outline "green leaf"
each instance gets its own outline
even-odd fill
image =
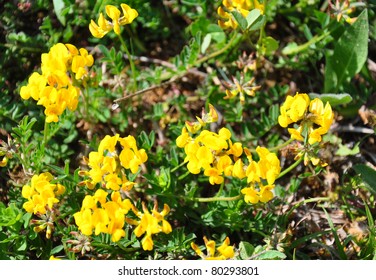
[[[278,49],[279,45],[278,41],[273,38],[269,36],[268,36],[262,39],[262,53],[266,55],[270,55],[272,54]]]
[[[232,15],[233,15],[235,20],[238,24],[242,31],[245,31],[246,30],[248,25],[247,21],[243,16],[243,15],[236,10],[232,10],[234,11],[231,11]]]
[[[262,15],[261,16],[257,18],[255,22],[250,26],[248,28],[249,31],[253,31],[258,30],[263,26],[266,20],[266,16]]]
[[[362,179],[367,185],[369,187],[368,189],[374,194],[376,194],[376,171],[370,167],[366,165],[362,164],[358,164],[352,167],[354,169],[356,173],[360,174],[360,175]]]
[[[349,26],[341,36],[335,45],[333,55],[331,56],[327,53],[326,60],[327,63],[325,73],[326,77],[325,78],[325,91],[336,91],[347,79],[351,78],[361,70],[367,59],[368,53],[368,35],[369,31],[367,9],[365,9],[353,24]]]
[[[253,245],[247,242],[243,241],[239,243],[239,253],[240,257],[242,260],[246,260],[250,258],[253,254],[255,249]]]
[[[282,50],[282,54],[287,55],[292,54],[297,52],[297,50],[301,47],[295,42],[291,42],[287,44]]]
[[[332,220],[330,216],[324,207],[322,207],[323,211],[324,211],[329,224],[330,228],[332,231],[335,241],[335,243],[337,247],[338,256],[343,260],[347,260],[348,259],[346,254],[344,250],[344,246],[341,241],[337,233],[337,231]]]
[[[318,98],[323,101],[324,105],[327,102],[329,102],[331,106],[335,106],[342,105],[349,103],[352,101],[352,98],[350,94],[346,93],[342,93],[338,94],[332,93],[319,94],[315,93],[309,93],[309,95],[311,99]]]
[[[206,34],[201,45],[201,53],[204,54],[209,46],[211,42],[212,37],[211,34]]]
[[[5,206],[1,201],[0,203],[0,226],[9,226],[14,224],[19,220],[21,219],[22,215],[22,214],[21,210],[17,208],[17,206],[13,203],[11,203],[6,209]]]
[[[340,144],[339,143],[339,148],[336,152],[335,154],[339,156],[344,156],[355,155],[359,154],[360,150],[359,147],[359,143],[358,143],[353,147],[355,148],[351,149],[344,145]]]
[[[53,255],[58,253],[64,249],[64,246],[63,245],[59,245],[55,247],[51,250],[50,254]]]
[[[226,35],[222,28],[215,24],[210,24],[208,25],[207,26],[207,33],[211,35],[212,39],[218,43],[222,43],[226,41]]]
[[[247,24],[247,29],[251,27],[252,25],[256,24],[258,19],[259,19],[261,15],[261,11],[258,9],[252,9],[248,14],[246,18]]]
[[[53,4],[55,13],[57,18],[64,27],[66,24],[66,19],[63,13],[62,12],[65,7],[65,4],[63,0],[53,0]]]
[[[286,257],[287,256],[283,253],[276,250],[269,250],[271,251],[266,251],[258,255],[256,259],[259,260],[270,260],[285,259]]]

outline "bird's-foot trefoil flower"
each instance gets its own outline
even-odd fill
[[[285,103],[280,108],[280,115],[277,120],[282,127],[288,128],[291,138],[308,143],[311,145],[322,141],[322,136],[328,132],[334,119],[334,114],[328,101],[324,106],[324,103],[318,98],[311,100],[307,94],[302,94],[298,93],[294,96],[287,96]]]
[[[203,237],[206,249],[207,254],[204,254],[197,244],[193,242],[191,243],[191,247],[195,252],[200,257],[205,260],[223,260],[232,259],[236,256],[235,255],[234,247],[230,245],[230,241],[229,237],[226,237],[222,244],[220,246],[216,247],[216,242],[213,240],[208,240],[205,236]]]
[[[112,20],[110,21],[105,19],[103,13],[100,13],[98,23],[92,20],[89,25],[89,29],[92,35],[97,38],[101,38],[105,36],[109,32],[112,30],[119,36],[121,31],[120,26],[132,23],[134,19],[138,16],[137,10],[133,9],[127,4],[123,3],[121,6],[121,11],[116,7],[112,5],[106,5],[105,9],[107,16]]]

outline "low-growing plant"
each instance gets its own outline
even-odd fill
[[[370,126],[354,129],[360,134],[354,147],[345,147],[348,138],[340,134],[347,129],[342,119],[353,115],[345,112],[365,106],[375,88],[371,69],[367,66],[370,32],[375,26],[374,3],[347,1],[259,1],[225,0],[218,4],[199,0],[156,4],[139,1],[53,1],[54,14],[45,18],[35,41],[25,35],[24,46],[16,46],[7,40],[3,63],[12,58],[21,63],[24,58],[12,57],[9,50],[43,42],[47,47],[41,54],[38,64],[26,80],[7,88],[7,94],[1,98],[0,120],[4,123],[0,151],[1,180],[0,225],[0,259],[257,259],[376,259],[375,221],[375,171],[368,159],[357,157],[360,145],[374,142],[375,114],[371,107],[364,107],[358,114]],[[157,58],[149,45],[158,43],[163,52],[172,34],[163,24],[180,18],[185,29],[175,38],[182,47],[180,52],[166,53],[168,59]],[[37,11],[43,1],[30,8],[27,0],[18,4]],[[299,35],[285,37],[295,27]],[[72,31],[86,29],[81,38]],[[157,11],[149,21],[148,15],[154,7]],[[4,14],[11,19],[9,3]],[[52,25],[54,19],[60,23],[58,29]],[[373,160],[374,153],[364,148]]]

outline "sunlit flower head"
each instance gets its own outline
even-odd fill
[[[307,94],[301,94],[297,93],[294,97],[290,96],[287,97],[285,103],[280,108],[280,116],[278,117],[278,121],[281,126],[287,128],[292,138],[301,141],[307,141],[310,145],[322,141],[322,135],[327,133],[334,119],[334,115],[328,101],[325,105],[319,98],[311,100]],[[293,123],[294,127],[288,127]]]
[[[123,3],[121,6],[121,12],[116,6],[110,5],[106,5],[105,9],[107,15],[112,21],[106,20],[101,12],[99,16],[98,23],[92,20],[89,25],[89,29],[92,35],[97,38],[101,38],[105,36],[105,35],[112,30],[119,36],[121,31],[120,26],[132,23],[134,19],[138,16],[137,10],[133,9],[128,5]]]
[[[58,43],[51,47],[50,51],[41,55],[41,69],[42,73],[35,72],[29,77],[27,85],[21,87],[20,94],[23,99],[29,99],[30,97],[36,101],[38,105],[44,106],[44,112],[46,116],[46,122],[58,122],[60,116],[67,108],[71,111],[75,111],[77,107],[80,93],[80,89],[76,84],[88,76],[88,69],[93,65],[94,61],[93,56],[89,54],[87,50],[83,48],[77,49],[74,45]]]

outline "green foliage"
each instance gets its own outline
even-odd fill
[[[0,259],[48,259],[52,256],[68,259],[199,259],[190,243],[202,244],[203,237],[216,241],[217,249],[227,236],[234,249],[234,259],[248,260],[319,259],[376,259],[375,196],[374,144],[375,135],[368,132],[375,128],[373,96],[376,86],[372,64],[376,48],[376,18],[374,1],[360,4],[353,1],[355,9],[344,12],[331,9],[327,1],[259,1],[266,4],[264,11],[253,9],[245,16],[236,9],[224,9],[230,18],[224,19],[216,12],[220,2],[199,0],[169,1],[150,1],[132,0],[126,2],[140,14],[131,24],[122,25],[120,36],[111,31],[102,38],[94,38],[87,27],[92,19],[96,22],[108,3],[119,7],[123,1],[38,0],[32,1],[9,1],[2,5],[0,15],[0,87],[0,145]],[[82,208],[86,197],[95,195],[97,188],[111,193],[102,182],[91,185],[87,180],[92,176],[93,160],[103,138],[118,134],[122,137],[134,136],[138,149],[144,149],[148,158],[134,173],[122,166],[113,167],[135,185],[121,192],[121,199],[129,199],[135,208],[124,213],[124,236],[114,243],[111,234],[101,232],[87,236],[80,232],[75,216]],[[248,150],[233,160],[257,162],[263,156],[256,153],[256,147],[266,147],[280,159],[281,170],[274,183],[273,198],[269,202],[247,203],[242,190],[256,183],[270,184],[270,178],[255,183],[251,179],[225,175],[222,183],[212,184],[202,167],[197,175],[189,171],[190,158],[177,141],[183,129],[195,122],[215,134],[226,127],[231,135],[226,145],[239,144]],[[94,59],[94,65],[84,67],[87,72],[83,79],[69,78],[80,91],[77,109],[62,113],[57,123],[45,121],[46,110],[40,101],[20,99],[20,91],[34,71],[41,73],[42,55],[57,43],[68,43],[87,50]],[[279,125],[282,104],[288,95],[294,95],[297,91],[329,103],[335,113],[334,128],[316,144],[290,139],[289,131]],[[49,171],[53,177],[51,184],[62,184],[66,190],[52,207],[53,216],[26,212],[25,186],[30,186],[33,176]],[[172,232],[152,234],[153,250],[143,250],[144,235],[138,236],[135,230],[144,210],[160,212],[166,203],[171,211],[163,218],[172,226]],[[234,29],[222,29],[217,20],[231,19],[239,26]],[[107,155],[118,161],[122,147],[119,142]],[[319,120],[309,115],[305,124],[316,130]],[[212,105],[218,114],[218,122],[206,121],[213,117],[209,111]],[[348,124],[356,126],[358,133],[347,133]],[[361,105],[366,110],[361,121],[357,114]],[[348,229],[349,223],[363,225],[358,227]],[[223,156],[227,150],[215,155],[216,159]],[[358,18],[351,24],[345,20],[350,18]],[[103,181],[108,173],[99,176]],[[365,128],[368,136],[362,137]]]
[[[354,77],[355,74],[359,73],[367,59],[368,51],[368,42],[369,34],[368,17],[367,8],[359,16],[355,22],[355,23],[348,27],[335,44],[333,52],[328,52],[326,56],[325,81],[325,85],[324,88],[325,92],[329,92],[341,90],[341,89],[348,79]]]

